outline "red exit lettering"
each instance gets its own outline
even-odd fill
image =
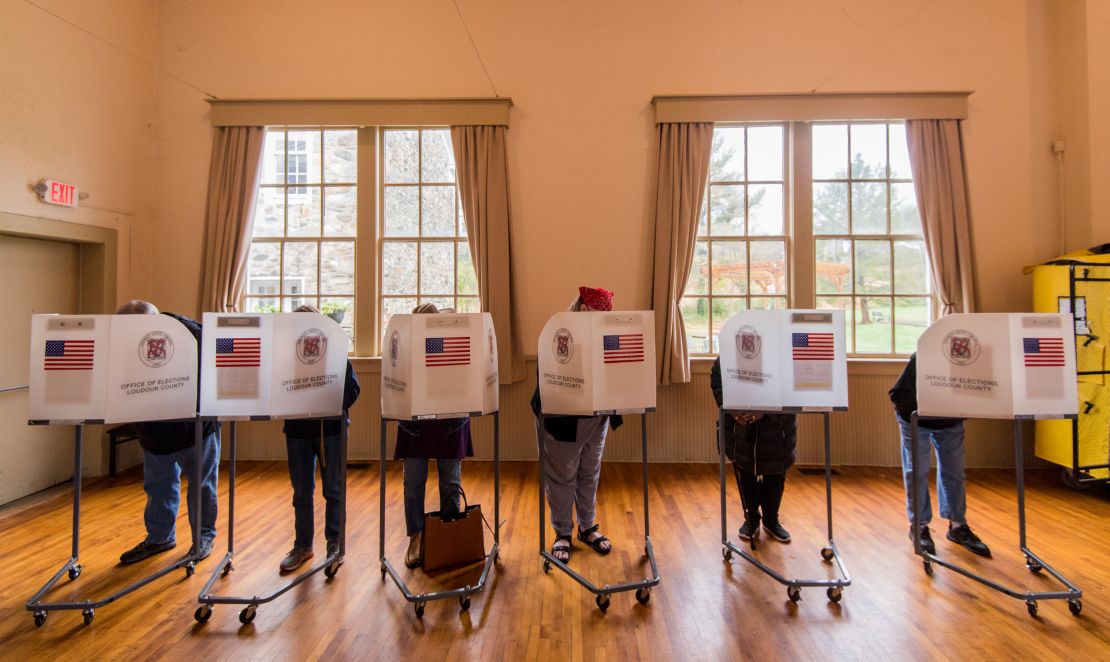
[[[53,180],[47,180],[43,183],[46,185],[46,190],[42,198],[44,202],[57,205],[72,207],[76,207],[78,203],[78,191],[75,185]]]

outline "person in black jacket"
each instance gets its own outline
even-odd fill
[[[216,533],[218,466],[220,455],[220,425],[213,420],[203,423],[202,434],[200,476],[193,476],[195,465],[195,422],[146,422],[137,424],[140,444],[144,451],[143,468],[144,489],[147,495],[144,519],[147,536],[142,542],[121,555],[120,562],[127,565],[176,547],[175,528],[180,499],[180,478],[183,473],[189,481],[187,498],[190,525],[194,526],[193,504],[199,487],[201,500],[199,549],[190,548],[189,554],[199,561],[209,556]],[[132,300],[120,307],[116,314],[158,314],[158,308],[146,301]],[[185,325],[200,343],[201,325],[194,320],[170,313],[164,313]]]
[[[913,539],[913,513],[910,495],[914,472],[918,475],[917,503],[922,547],[930,554],[936,554],[935,545],[928,526],[932,517],[928,480],[930,445],[936,450],[938,496],[940,515],[949,520],[947,539],[961,545],[976,554],[987,557],[991,555],[989,547],[980,540],[966,522],[966,483],[964,467],[964,425],[962,419],[920,419],[918,426],[919,440],[916,459],[911,455],[911,416],[917,409],[916,386],[916,354],[912,354],[904,370],[888,393],[894,406],[901,436],[901,450],[904,484],[907,496],[906,510],[910,523],[909,538]]]
[[[746,414],[742,413],[725,415],[723,433],[725,454],[731,460],[745,512],[745,521],[737,533],[741,539],[748,540],[757,535],[761,524],[770,536],[781,542],[790,542],[790,534],[782,525],[779,513],[785,486],[786,472],[794,463],[796,451],[796,414]],[[718,356],[711,369],[711,386],[718,408],[723,403],[723,394],[721,364]]]
[[[283,431],[286,437],[288,467],[293,491],[293,504],[295,519],[295,539],[293,547],[278,565],[282,573],[293,571],[313,556],[315,470],[318,457],[321,471],[323,495],[326,501],[325,514],[326,553],[329,558],[338,550],[340,520],[345,505],[342,501],[340,462],[342,425],[349,426],[348,412],[359,396],[360,386],[351,363],[347,360],[343,399],[343,423],[332,419],[291,419],[284,423]],[[302,305],[294,310],[295,313],[321,313],[314,306]]]

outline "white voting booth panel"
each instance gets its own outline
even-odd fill
[[[280,418],[309,418],[341,415],[346,370],[348,339],[342,328],[327,316],[309,313],[248,314],[228,313],[205,313],[201,348],[201,415],[231,419],[255,417]]]
[[[1059,418],[1078,414],[1078,404],[1073,327],[1071,314],[996,313],[950,314],[931,325],[919,339],[917,351],[917,381],[918,411],[921,416],[964,418],[1013,418],[1018,417]]]
[[[544,414],[559,415],[592,415],[599,412],[636,412],[655,409],[656,405],[654,314],[650,311],[590,311],[559,313],[550,318],[541,332],[538,345],[539,383]]]
[[[188,329],[174,319],[164,315],[35,315],[32,319],[28,413],[32,421],[73,422],[99,420],[111,423],[192,418],[196,416],[197,352],[196,341]]]
[[[731,410],[771,410],[800,409],[806,411],[845,409],[848,403],[844,313],[838,310],[750,310],[740,312],[726,321],[719,335],[723,395],[722,407]]]
[[[451,415],[489,414],[499,409],[497,342],[490,313],[440,313],[435,314],[401,314],[392,316],[385,332],[381,375],[382,413],[385,418],[399,420]]]

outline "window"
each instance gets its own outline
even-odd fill
[[[691,354],[717,353],[716,337],[727,318],[740,310],[760,308],[837,308],[845,311],[848,353],[857,356],[891,356],[913,352],[920,335],[934,318],[935,310],[903,126],[901,122],[815,123],[795,122],[780,124],[718,124],[714,130],[709,177],[691,273],[681,304]]]

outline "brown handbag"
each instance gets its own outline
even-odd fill
[[[423,546],[423,568],[426,572],[442,568],[470,564],[484,559],[486,555],[483,530],[484,520],[480,504],[469,505],[461,488],[457,490],[463,504],[461,512],[445,515],[438,511],[424,514]]]

